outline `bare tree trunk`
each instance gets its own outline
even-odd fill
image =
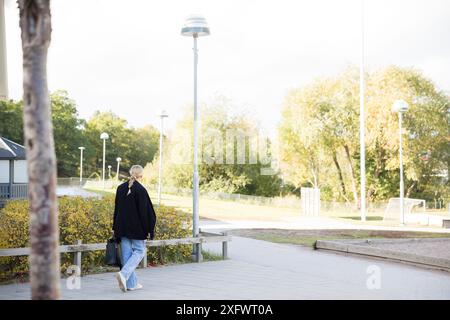
[[[29,181],[30,229],[30,278],[32,299],[60,299],[60,265],[57,203],[56,194],[56,163],[48,88],[46,67],[47,61],[47,53],[51,37],[50,0],[18,0],[20,12],[20,22],[23,54],[24,130]]]
[[[407,189],[407,191],[405,196],[406,198],[410,198],[411,193],[414,188],[416,184],[416,182],[413,182]]]
[[[344,147],[347,159],[349,164],[351,181],[352,190],[355,208],[358,208],[359,210],[360,201],[359,203],[359,198],[357,190],[356,182],[355,173],[351,157],[349,149],[350,148],[346,145],[344,145]]]
[[[349,200],[350,199],[348,199],[342,172],[340,165],[338,161],[336,152],[334,150],[332,155],[333,161],[335,165],[338,172],[339,182],[340,182],[341,190],[343,197],[348,204]]]

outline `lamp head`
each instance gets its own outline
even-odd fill
[[[100,139],[106,140],[107,139],[109,139],[109,137],[108,133],[104,132],[102,134],[101,132]]]
[[[80,146],[79,148],[78,146],[78,149],[83,150],[85,150],[85,147]]]
[[[168,117],[168,115],[166,111],[167,110],[162,109],[164,110],[161,110],[161,112],[159,116],[159,117],[163,118]]]
[[[409,107],[408,103],[403,100],[398,100],[396,101],[395,101],[392,107],[392,111],[398,113],[402,113],[406,112],[409,108]]]
[[[121,157],[117,157],[116,160],[117,162],[121,162],[122,158],[121,160]]]
[[[184,36],[198,37],[203,36],[208,36],[210,33],[209,27],[206,20],[203,16],[197,14],[193,14],[193,15],[188,16],[181,30],[181,35]]]

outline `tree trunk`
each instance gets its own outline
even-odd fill
[[[359,204],[360,204],[357,190],[355,174],[353,165],[349,149],[350,148],[346,145],[344,145],[344,147],[346,155],[349,165],[350,171],[352,190],[355,208],[358,208],[359,210]]]
[[[416,184],[416,182],[413,182],[407,189],[407,191],[405,196],[406,198],[410,198],[411,193],[414,188]]]
[[[341,188],[342,195],[346,202],[349,202],[349,199],[348,199],[344,181],[342,171],[340,165],[338,161],[336,152],[334,150],[332,157],[333,157],[333,161],[335,165],[338,172],[338,175]]]
[[[32,299],[60,299],[60,267],[58,221],[56,190],[56,163],[48,88],[46,69],[48,48],[51,36],[50,0],[18,0],[23,54],[23,69],[24,131],[29,182],[30,240],[30,278]]]

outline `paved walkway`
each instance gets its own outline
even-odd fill
[[[118,288],[112,272],[81,277],[81,290],[68,290],[65,279],[61,281],[63,299],[70,299],[450,299],[450,273],[440,271],[423,269],[408,265],[380,260],[349,256],[313,250],[305,247],[283,244],[279,244],[239,237],[234,237],[229,246],[230,260],[139,269],[138,276],[145,289],[140,291],[122,293]],[[12,284],[0,286],[0,299],[29,299],[29,284]],[[368,289],[367,282],[370,276],[368,269],[374,268],[379,271],[380,289]],[[218,252],[220,244],[210,244],[205,249]]]

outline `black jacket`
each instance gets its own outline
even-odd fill
[[[137,181],[134,182],[131,188],[131,193],[127,196],[128,188],[128,181],[118,186],[116,193],[113,226],[114,236],[118,238],[125,237],[132,239],[145,240],[150,234],[150,239],[154,239],[154,230],[156,222],[156,215],[150,198],[145,188]]]

